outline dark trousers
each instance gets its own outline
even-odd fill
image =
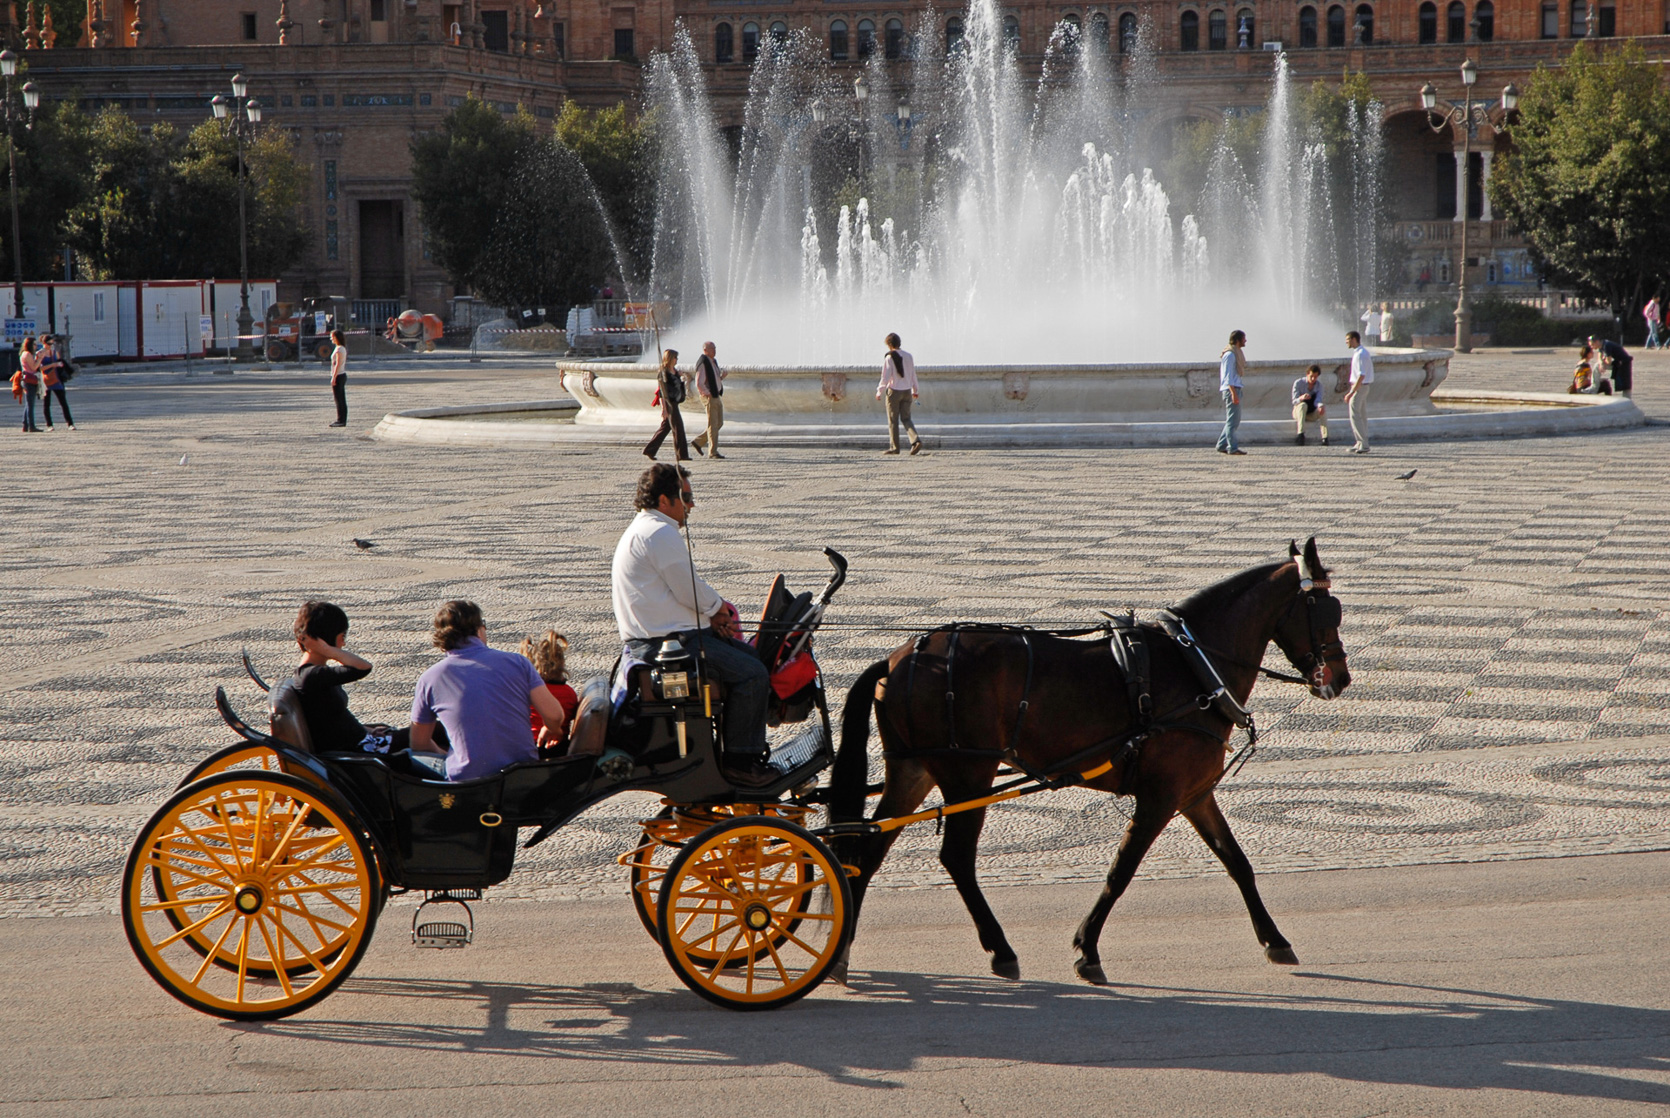
[[[1612,383],[1615,390],[1624,395],[1628,395],[1632,392],[1633,380],[1633,358],[1613,359],[1611,365]]]
[[[336,409],[337,422],[343,424],[347,423],[347,406],[345,388],[346,376],[333,379],[332,388]]]
[[[643,452],[646,456],[654,458],[670,431],[674,436],[676,455],[678,460],[688,460],[690,456],[683,420],[678,407],[664,401],[661,406],[662,422],[650,440],[645,446]]]
[[[43,399],[44,416],[47,427],[53,426],[52,415],[52,401],[54,394],[59,402],[66,424],[73,427],[74,423],[68,404],[64,386],[61,383],[46,389]]]
[[[35,421],[35,404],[39,391],[38,385],[24,385],[22,432],[39,431]]]

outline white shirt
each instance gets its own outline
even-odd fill
[[[1353,384],[1361,383],[1365,384],[1372,383],[1374,379],[1374,372],[1372,354],[1364,346],[1359,346],[1350,351],[1351,355],[1351,368],[1349,380]]]
[[[612,602],[622,640],[654,638],[706,626],[723,602],[716,590],[693,573],[690,554],[673,519],[657,511],[640,509],[619,540],[612,563]]]
[[[1394,330],[1394,317],[1392,312],[1388,311],[1382,313],[1379,334],[1386,344],[1390,345]]]
[[[891,350],[883,357],[881,377],[878,385],[877,396],[878,400],[884,391],[896,390],[918,393],[919,388],[912,355],[902,349]],[[892,356],[896,352],[902,364],[903,372],[902,376],[896,373]]]
[[[1381,313],[1371,309],[1364,313],[1361,319],[1364,325],[1365,333],[1370,336],[1379,336],[1381,332]]]
[[[1232,388],[1244,388],[1241,374],[1244,358],[1234,346],[1224,350],[1220,357],[1220,391],[1225,392]]]
[[[338,345],[333,348],[331,356],[331,375],[333,380],[344,375],[348,354],[345,346]]]

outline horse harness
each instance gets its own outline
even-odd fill
[[[888,756],[915,758],[937,755],[997,758],[1044,787],[1057,788],[1077,783],[1080,766],[1105,751],[1113,764],[1131,766],[1145,741],[1165,731],[1188,730],[1219,741],[1218,735],[1186,718],[1196,712],[1211,711],[1247,733],[1247,740],[1219,780],[1244,764],[1256,747],[1258,733],[1253,713],[1232,695],[1213,661],[1214,655],[1277,680],[1320,687],[1323,665],[1335,647],[1343,652],[1342,641],[1323,642],[1322,634],[1331,624],[1336,630],[1342,619],[1341,603],[1333,596],[1314,592],[1329,588],[1325,580],[1313,580],[1303,570],[1300,591],[1306,606],[1311,650],[1295,665],[1306,675],[1296,676],[1242,663],[1200,644],[1183,618],[1169,610],[1161,612],[1158,626],[1138,623],[1133,612],[1121,616],[1103,613],[1107,620],[1098,626],[1072,630],[1039,630],[1018,626],[955,623],[919,635],[907,659],[906,693],[913,693],[916,663],[934,632],[948,632],[945,662],[947,745],[940,748],[885,751]],[[1031,637],[1040,634],[1061,637],[1083,636],[1093,633],[1105,634],[1115,666],[1121,677],[1135,725],[1131,730],[1096,743],[1038,772],[1025,763],[1016,749],[1028,713],[1035,666]],[[964,631],[1010,633],[1019,638],[1026,655],[1025,676],[1011,731],[1001,749],[981,749],[957,745],[955,673],[959,635]],[[1199,695],[1156,717],[1153,709],[1151,635],[1162,635],[1177,648],[1201,687]],[[1282,620],[1297,607],[1301,597],[1295,596]],[[877,702],[884,697],[878,686]]]

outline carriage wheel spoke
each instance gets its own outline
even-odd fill
[[[322,976],[326,973],[327,968],[320,958],[310,951],[290,929],[281,921],[274,921],[281,937],[288,938],[316,971]]]
[[[262,872],[271,874],[279,859],[287,854],[293,841],[305,818],[306,812],[296,811],[289,827],[276,845],[273,852],[262,867]]]
[[[254,919],[267,949],[285,998],[294,997],[294,992],[287,974],[282,952],[278,950],[268,929],[266,920],[259,916]]]
[[[211,949],[205,954],[201,963],[191,980],[192,985],[198,985],[207,971],[218,955],[222,946],[237,923],[236,919],[228,921],[225,928]]]
[[[156,943],[155,947],[160,950],[201,929],[231,908],[231,903],[229,899],[223,899],[213,912],[194,923],[178,930],[172,935]]]
[[[247,973],[249,937],[249,918],[244,916],[237,957],[237,968],[236,1001],[243,1002]]]
[[[765,941],[765,947],[778,971],[783,985],[787,986],[793,983],[775,945],[768,936]],[[813,953],[815,959],[816,953]]]
[[[744,937],[744,933],[739,930],[737,934],[726,948],[715,960],[713,964],[707,971],[707,976],[710,982],[715,981],[715,976],[728,962],[734,953],[737,945]]]

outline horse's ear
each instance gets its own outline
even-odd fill
[[[1290,558],[1297,558],[1300,552],[1295,540],[1290,540],[1290,547],[1289,554]]]
[[[1304,550],[1305,565],[1313,578],[1327,578],[1327,572],[1319,556],[1315,536],[1309,538]]]

